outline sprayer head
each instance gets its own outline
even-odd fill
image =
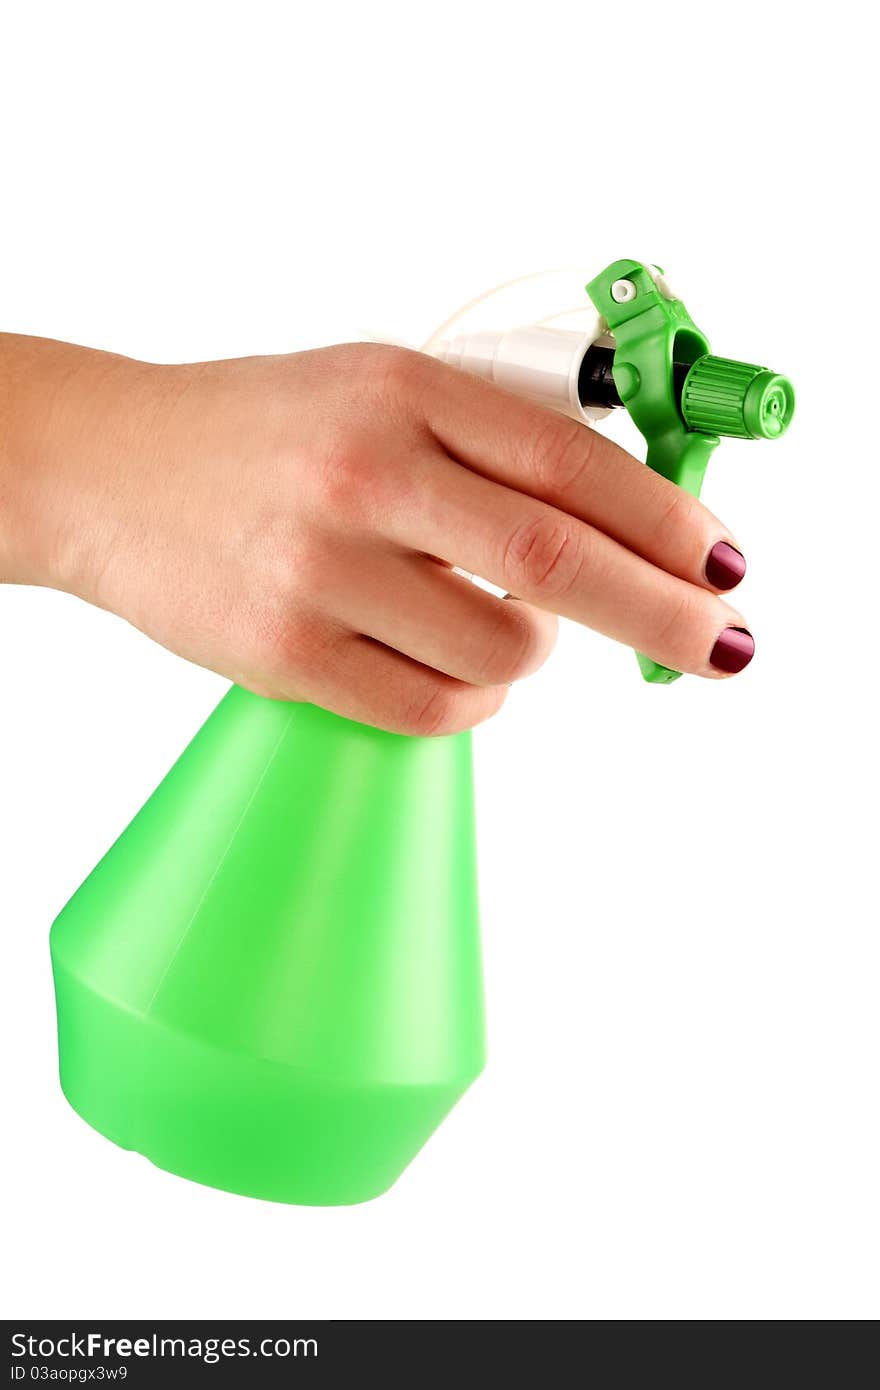
[[[694,496],[699,496],[706,465],[721,436],[749,439],[776,439],[787,430],[794,412],[794,391],[788,379],[763,367],[712,356],[706,339],[656,266],[622,259],[609,266],[586,287],[591,301],[615,339],[611,373],[619,398],[647,442],[647,465]],[[638,656],[644,680],[656,684],[673,682],[677,674],[646,656]],[[595,381],[610,395],[604,364],[594,361],[584,379],[591,384]]]

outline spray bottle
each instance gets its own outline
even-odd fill
[[[51,930],[62,1088],[73,1108],[101,1134],[173,1173],[229,1191],[290,1204],[352,1204],[381,1194],[393,1183],[485,1065],[485,1036],[478,917],[471,734],[419,739],[387,733],[310,706],[266,699],[233,686],[145,805],[63,909]],[[433,345],[435,355],[586,422],[625,407],[646,439],[648,465],[696,495],[718,437],[774,438],[789,424],[795,400],[789,382],[764,368],[717,358],[658,268],[627,260],[615,262],[586,286],[596,314],[587,333],[539,326],[453,338]],[[668,684],[677,675],[640,655],[645,680]]]

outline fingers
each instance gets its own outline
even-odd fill
[[[430,430],[451,456],[483,476],[541,500],[601,530],[646,559],[681,578],[719,591],[733,588],[743,576],[746,564],[730,532],[705,506],[597,432],[438,362],[428,365],[432,386],[420,398]]]
[[[536,671],[546,661],[556,641],[556,616],[523,603],[506,601],[479,588],[470,581],[424,556],[392,551],[377,564],[375,556],[353,557],[350,566],[358,574],[358,585],[351,585],[347,571],[339,571],[337,584],[329,575],[323,587],[322,601],[343,624],[396,650],[418,662],[462,681],[483,686],[505,686]]]
[[[282,698],[312,702],[352,720],[395,733],[428,737],[454,734],[477,725],[498,712],[507,694],[507,686],[476,686],[459,681],[419,663],[364,636],[337,629],[328,641],[327,630],[320,641],[311,640],[307,663],[292,653],[288,664],[271,676],[242,682],[257,693]]]
[[[404,518],[393,519],[394,539],[475,573],[534,605],[573,619],[633,647],[672,669],[712,677],[734,674],[712,660],[720,635],[730,628],[745,629],[741,616],[709,590],[665,571],[601,531],[545,503],[496,484],[438,455],[433,466],[421,469],[418,505]]]

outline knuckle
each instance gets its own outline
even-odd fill
[[[400,409],[408,409],[426,388],[426,379],[429,375],[432,361],[422,353],[410,349],[394,347],[378,347],[371,360],[368,382],[383,404]]]
[[[416,466],[421,455],[423,398],[430,389],[430,361],[421,354],[400,349],[383,349],[358,378],[358,387],[370,407],[353,423],[349,415],[330,435],[317,471],[318,508],[333,521],[341,521],[349,525],[371,525],[417,492]]]
[[[253,643],[257,665],[261,672],[277,680],[289,680],[315,668],[320,660],[324,645],[313,621],[306,618],[303,614],[291,611],[280,604],[265,606],[253,620]]]
[[[425,737],[437,736],[452,732],[463,726],[456,717],[458,713],[458,703],[453,689],[439,678],[430,682],[427,688],[421,684],[408,703],[400,722],[400,732]]]
[[[543,491],[553,497],[565,497],[576,487],[589,467],[596,437],[590,429],[579,423],[551,415],[538,431],[530,449],[529,470]]]
[[[683,538],[688,539],[698,528],[699,518],[702,511],[700,503],[689,493],[673,484],[671,494],[665,501],[658,516],[655,527],[655,539],[661,547],[680,545]]]
[[[493,631],[483,646],[477,665],[478,677],[482,684],[505,686],[530,674],[540,665],[547,655],[546,645],[537,622],[523,606],[507,600],[503,605]]]
[[[371,440],[356,434],[348,434],[332,443],[324,454],[319,479],[319,491],[322,503],[330,515],[353,521],[368,515],[373,508],[382,505],[384,469],[377,467]]]
[[[509,590],[515,595],[539,602],[550,602],[564,598],[577,584],[585,562],[585,543],[581,528],[571,521],[548,512],[518,526],[507,542],[503,560],[503,569]]]
[[[312,527],[294,534],[277,557],[270,579],[275,591],[275,602],[289,609],[299,601],[320,595],[328,586],[339,561],[336,545],[331,537]]]
[[[699,644],[699,638],[705,625],[705,606],[699,593],[685,591],[674,602],[671,608],[666,608],[658,623],[655,642],[657,649],[665,654],[666,659],[677,666],[692,666],[702,658],[695,650]]]

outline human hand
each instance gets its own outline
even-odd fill
[[[444,734],[475,725],[498,710],[510,684],[539,668],[553,648],[557,613],[590,626],[678,670],[716,679],[743,668],[754,650],[742,619],[717,593],[738,583],[746,566],[729,532],[704,506],[595,432],[403,348],[354,344],[282,356],[161,367],[45,340],[6,336],[0,344],[0,378],[7,382],[0,453],[0,577],[66,589],[125,618],[177,653],[266,696],[309,701],[378,727],[411,734]],[[515,601],[489,594],[452,570],[456,565],[518,596]]]

